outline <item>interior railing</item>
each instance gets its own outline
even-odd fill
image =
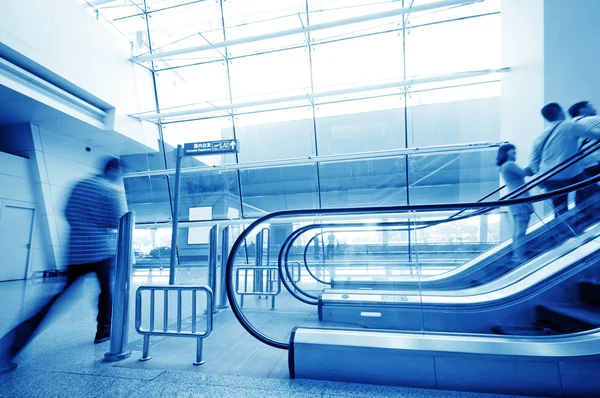
[[[428,228],[437,225],[488,213],[493,209],[484,209],[486,208],[470,212],[467,216],[457,218],[466,211],[464,210],[457,212],[444,219],[427,222],[420,225],[412,225],[408,222],[386,222],[375,225],[368,225],[364,223],[329,224],[328,225],[320,224],[307,225],[293,232],[293,236],[290,235],[288,242],[285,242],[282,248],[282,256],[284,267],[286,268],[290,257],[290,250],[294,247],[294,243],[304,234],[315,229],[319,229],[322,231],[311,237],[305,245],[302,254],[302,260],[307,271],[317,282],[326,285],[331,285],[331,281],[326,281],[318,277],[310,269],[308,262],[308,253],[312,243],[314,246],[314,240],[324,235],[329,231],[335,230],[336,232],[343,231],[344,228],[358,228],[363,227],[367,231],[375,227],[388,231],[407,231],[411,228],[418,229]],[[505,200],[517,197],[523,194],[541,186],[545,181],[578,162],[586,158],[600,148],[600,143],[590,143],[582,151],[574,155],[561,164],[554,167],[546,172],[536,176],[515,190],[499,198],[499,200]],[[505,188],[505,185],[480,198],[477,202],[482,202]],[[318,298],[315,294],[305,293],[306,296],[312,299]],[[304,291],[297,286],[293,286],[294,290],[302,292]],[[411,252],[411,242],[409,239],[408,244],[408,252]],[[542,222],[544,217],[540,217],[538,222]],[[326,264],[321,264],[322,269],[326,267]],[[288,275],[289,271],[285,270],[284,275]],[[323,244],[320,248],[325,248],[324,239]],[[325,250],[322,250],[324,255]]]
[[[318,209],[275,212],[259,219],[252,223],[237,239],[233,246],[228,259],[226,275],[228,297],[234,313],[242,325],[254,336],[265,343],[280,348],[287,348],[286,338],[268,336],[260,332],[247,318],[243,311],[239,308],[233,286],[233,278],[236,258],[238,250],[248,236],[274,220],[284,223],[286,218],[302,216],[311,216],[324,222],[318,227],[336,226],[337,222],[328,223],[328,218],[361,215],[369,217],[402,217],[404,221],[393,221],[402,225],[410,225],[413,232],[417,228],[455,221],[459,218],[466,219],[482,212],[491,211],[500,207],[535,203],[545,201],[557,195],[567,194],[576,190],[595,184],[600,180],[600,176],[596,176],[587,180],[556,191],[521,198],[505,199],[489,202],[459,203],[447,203],[420,205],[384,207],[369,207],[353,209]],[[288,282],[292,279],[289,270],[283,269],[285,250],[289,247],[289,242],[297,236],[295,230],[281,246],[279,257],[279,277],[290,295],[300,302],[312,305],[319,305],[318,301],[300,294],[294,286]],[[453,218],[447,217],[440,219],[424,221],[418,219],[415,215],[431,212],[447,212],[459,210],[462,214]],[[572,163],[568,162],[555,170],[556,174],[584,156],[575,156]],[[514,196],[520,194],[517,190],[509,196]],[[380,226],[377,222],[368,225]],[[537,184],[543,179],[539,177]],[[595,150],[599,145],[593,145]]]

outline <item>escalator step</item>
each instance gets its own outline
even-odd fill
[[[595,306],[600,306],[600,284],[593,281],[583,281],[579,283],[579,289],[580,297],[581,301],[587,304]]]
[[[551,324],[557,325],[557,329],[562,333],[570,333],[597,328],[600,324],[600,307],[581,304],[576,306],[563,304],[564,305],[540,306],[536,307],[537,319],[541,322],[548,322]]]
[[[555,331],[548,328],[533,326],[528,327],[522,326],[496,326],[492,328],[492,332],[496,334],[502,335],[521,336],[548,336],[560,334]]]

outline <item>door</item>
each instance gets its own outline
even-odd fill
[[[34,209],[21,207],[14,205],[5,205],[2,209],[0,216],[0,281],[15,280],[26,279],[29,256],[31,245],[32,231],[34,216]]]

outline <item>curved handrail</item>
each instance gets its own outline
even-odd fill
[[[322,280],[315,275],[313,273],[307,263],[306,258],[306,249],[308,248],[308,244],[305,248],[304,257],[304,264],[307,271],[317,282],[327,285],[331,285],[332,284],[331,282],[327,282]]]
[[[315,276],[311,270],[308,264],[308,250],[312,243],[314,239],[326,233],[327,232],[319,232],[309,239],[304,247],[303,254],[303,258],[304,266],[308,272],[314,279],[320,283],[327,285],[332,285],[331,280],[330,282],[324,281]],[[382,228],[367,229],[361,230],[361,232],[366,231],[372,230],[377,231],[381,230],[388,226],[391,227],[401,227],[410,224],[415,224],[408,222],[383,222],[376,225]],[[359,227],[364,226],[364,223],[344,223],[342,224],[334,224],[334,227],[337,228]],[[325,228],[324,224],[314,224],[306,227]],[[431,225],[423,225],[425,226],[414,228],[410,228],[413,230],[430,226]],[[307,228],[302,231],[305,232],[313,228]],[[293,246],[294,245],[289,245],[288,250]],[[404,231],[404,229],[399,229],[399,231]],[[394,231],[397,229],[389,229]]]
[[[572,185],[553,191],[533,196],[483,203],[458,203],[450,204],[446,203],[381,207],[345,208],[319,209],[293,210],[280,211],[268,214],[254,221],[239,235],[231,249],[227,262],[226,273],[226,286],[228,299],[235,317],[246,330],[254,337],[260,341],[276,348],[289,349],[289,343],[274,340],[260,333],[248,320],[239,307],[236,299],[233,281],[233,274],[236,254],[244,239],[259,225],[271,219],[280,217],[304,215],[343,214],[386,214],[412,211],[412,212],[490,208],[537,202],[578,190],[600,181],[600,174],[593,177]],[[286,279],[280,276],[280,280],[284,281]]]
[[[593,255],[600,247],[600,243],[596,239],[600,234],[600,226],[596,225],[582,236],[571,238],[562,245],[550,250],[540,257],[529,262],[527,266],[515,269],[493,281],[484,285],[440,291],[436,290],[396,290],[392,292],[385,290],[377,290],[359,291],[351,289],[347,290],[343,289],[325,290],[323,294],[328,296],[355,295],[392,295],[404,296],[401,305],[412,305],[417,304],[422,306],[451,305],[476,306],[499,302],[527,292],[528,288],[547,280],[551,276],[563,273],[560,280],[554,280],[549,282],[552,287],[561,281],[570,278],[576,273],[590,266],[589,261],[577,265],[575,269],[569,269],[572,265],[583,259]]]
[[[282,245],[279,253],[278,262],[278,272],[286,277],[281,278],[282,283],[291,295],[300,301],[312,305],[317,305],[319,298],[317,295],[310,294],[300,287],[294,282],[289,269],[289,252],[295,241],[306,231],[311,229],[335,227],[353,225],[355,224],[313,224],[297,229],[288,236]],[[375,226],[387,226],[385,225],[395,226],[399,224],[403,225],[413,224],[409,222],[381,222],[379,223],[371,223]],[[438,221],[426,221],[422,224],[434,223],[438,223]],[[302,294],[310,299],[303,298],[298,293]],[[464,216],[461,218],[466,218],[471,216]],[[289,282],[292,286],[288,285]],[[313,274],[309,271],[311,275]]]

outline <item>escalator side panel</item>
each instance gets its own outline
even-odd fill
[[[600,334],[594,333],[588,335],[550,340],[519,340],[503,338],[486,339],[453,335],[434,335],[406,334],[377,331],[298,328],[294,336],[294,353],[289,360],[294,362],[295,377],[299,378],[423,388],[507,394],[532,395],[548,397],[586,397],[597,396],[600,391],[600,379],[596,376],[600,370],[600,351],[596,352],[599,347]],[[595,339],[596,343],[588,344],[589,339]],[[572,349],[572,344],[578,345],[577,349]]]
[[[320,305],[321,319],[333,326],[335,322],[355,324],[359,327],[374,329],[450,332],[489,333],[498,327],[507,326],[514,328],[531,326],[539,320],[548,320],[540,318],[540,307],[548,305],[578,306],[579,284],[583,281],[600,272],[600,257],[598,253],[599,243],[592,239],[582,246],[552,261],[556,267],[556,273],[546,275],[549,265],[540,268],[540,279],[533,278],[530,283],[520,277],[510,287],[516,287],[513,294],[506,293],[504,299],[499,299],[501,290],[493,292],[491,301],[475,301],[476,295],[465,294],[464,300],[431,302],[429,296],[409,296],[402,293],[374,294],[359,291],[355,294],[347,293],[345,299],[338,299],[339,293],[323,294]],[[600,320],[585,328],[579,330],[588,330],[600,323]],[[517,288],[520,282],[524,287]]]
[[[362,383],[434,389],[436,388],[434,358],[430,355],[407,355],[399,358],[393,350],[379,348],[351,347],[345,347],[332,344],[325,345],[294,342],[295,349],[292,360],[296,378],[356,383]]]
[[[567,397],[596,397],[600,395],[600,379],[598,376],[600,373],[600,362],[595,358],[591,358],[586,360],[572,361],[567,361],[559,362],[559,368],[564,396]]]

